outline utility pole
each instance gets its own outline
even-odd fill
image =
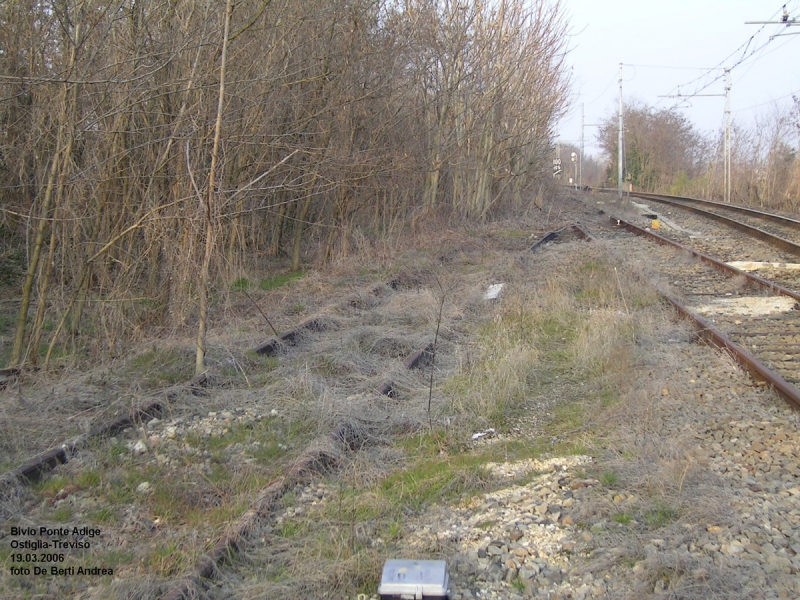
[[[731,202],[732,175],[731,166],[731,146],[732,126],[731,93],[732,86],[731,75],[731,70],[726,67],[725,72],[726,77],[725,90],[726,105],[725,110],[725,125],[724,154],[725,200],[726,204]]]
[[[674,95],[658,96],[666,98],[685,98],[708,97],[725,97],[726,101],[724,116],[724,132],[723,136],[724,155],[723,159],[724,179],[723,186],[724,202],[731,203],[732,177],[731,165],[732,141],[732,126],[731,93],[732,87],[731,72],[730,68],[724,68],[725,80],[725,89],[724,94],[692,94],[684,95],[679,93]]]
[[[583,188],[582,181],[582,165],[584,150],[584,133],[585,107],[583,102],[581,105],[581,131],[580,150],[579,163],[578,184],[581,189]]]
[[[582,179],[582,163],[585,152],[585,127],[601,126],[601,123],[592,123],[586,124],[585,121],[584,105],[582,102],[581,107],[581,120],[582,124],[581,127],[579,172],[578,178],[580,187],[583,188]]]
[[[621,201],[623,197],[623,175],[624,177],[623,160],[624,155],[623,148],[623,106],[622,83],[622,74],[623,64],[620,62],[619,83],[619,121],[618,125],[619,129],[618,136],[618,197]]]

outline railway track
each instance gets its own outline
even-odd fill
[[[735,247],[748,248],[751,255],[755,251],[763,263],[782,263],[786,249],[781,243],[767,240],[759,231],[757,242],[750,243],[752,231],[738,225],[731,231],[720,231],[718,215],[711,216],[695,210],[685,214],[675,210],[662,220],[667,223],[656,232],[612,217],[612,233],[608,233],[615,244],[628,245],[621,239],[631,231],[639,236],[647,236],[663,249],[648,248],[647,270],[662,290],[680,310],[697,316],[700,329],[720,331],[722,335],[716,342],[734,352],[742,351],[742,362],[750,369],[754,362],[764,366],[765,370],[756,369],[758,378],[772,384],[789,401],[800,407],[800,345],[800,293],[800,278],[796,270],[775,268],[756,276],[734,266],[741,263],[734,252]],[[651,207],[640,205],[640,225],[652,225],[661,215],[650,213]],[[787,228],[799,227],[798,221],[759,214],[751,218],[778,220]],[[659,201],[684,210],[685,201],[659,196]],[[653,200],[656,195],[641,194],[642,199]],[[725,256],[729,263],[714,259],[719,255]],[[730,216],[721,223],[730,226]],[[781,272],[781,277],[772,277],[777,272]],[[751,212],[736,210],[742,215]]]
[[[97,525],[102,532],[87,551],[67,554],[64,569],[98,562],[98,556],[109,556],[120,594],[176,599],[193,596],[248,537],[257,544],[280,547],[281,524],[266,518],[292,494],[322,497],[332,492],[314,483],[318,473],[356,462],[355,453],[380,443],[396,429],[408,431],[423,424],[429,379],[426,367],[433,350],[432,316],[446,287],[425,271],[354,289],[348,298],[314,311],[314,319],[295,319],[296,326],[270,341],[252,340],[251,365],[242,374],[257,384],[252,392],[237,398],[237,408],[219,409],[205,395],[163,410],[157,419],[70,450],[76,455],[30,491],[14,487],[15,498],[4,498],[5,519],[19,528],[31,523],[44,527]],[[796,359],[784,360],[793,339],[797,311],[774,307],[776,291],[734,272],[734,277],[720,275],[716,269],[658,244],[648,245],[645,253],[639,240],[612,224],[590,226],[592,236],[625,254],[641,253],[651,275],[657,274],[665,288],[694,310],[710,305],[704,315],[792,381],[800,377],[791,367]],[[487,304],[482,296],[487,284],[502,281],[515,264],[507,256],[528,253],[535,237],[503,240],[503,249],[488,258],[485,244],[477,244],[471,253],[442,254],[437,260],[447,271],[457,265],[471,273],[450,289],[436,353],[437,376],[446,376],[463,357],[453,351],[465,341],[464,318]],[[66,595],[77,592],[70,578],[42,580],[19,578],[31,593]],[[742,316],[740,304],[733,303],[735,315],[725,312],[719,299],[767,304],[763,311]],[[222,389],[212,376],[207,394],[221,397],[219,404],[230,406],[233,391]],[[568,236],[589,238],[585,228],[569,226],[547,240]],[[227,590],[208,591],[212,597],[225,597]],[[772,334],[783,327],[784,340]],[[96,476],[99,467],[113,475]],[[234,358],[231,368],[242,368]]]
[[[791,253],[800,252],[800,220],[788,216],[772,213],[743,206],[693,198],[644,193],[636,193],[632,196],[695,211],[704,216],[728,224],[756,237],[760,237],[761,231],[777,239],[770,241],[777,247],[782,247]],[[781,240],[785,240],[792,245],[781,244]],[[765,236],[765,240],[770,238]]]
[[[82,551],[41,555],[61,561],[42,565],[47,569],[73,569],[90,564],[105,568],[135,595],[174,598],[193,597],[201,585],[271,511],[283,505],[283,497],[302,490],[322,474],[341,467],[364,449],[383,442],[397,430],[410,432],[427,425],[432,362],[435,355],[437,377],[446,377],[462,358],[453,353],[463,336],[462,323],[465,314],[479,314],[488,301],[483,298],[487,285],[516,265],[507,260],[508,249],[525,252],[532,241],[525,237],[499,241],[507,247],[488,257],[482,242],[472,243],[470,248],[436,257],[436,268],[404,271],[382,282],[350,287],[346,297],[315,310],[311,319],[294,316],[296,326],[269,340],[253,338],[259,317],[247,329],[250,347],[233,352],[212,340],[210,362],[217,365],[200,397],[184,393],[183,386],[171,386],[177,397],[165,391],[151,394],[167,397],[155,406],[92,427],[92,431],[36,457],[6,475],[0,497],[0,563],[6,568],[33,570],[36,553],[18,553],[4,543],[48,542],[38,528],[55,531],[89,525],[101,531]],[[32,592],[67,597],[85,580],[67,577],[39,578],[23,575],[6,581]],[[219,371],[240,372],[238,390]],[[146,591],[136,592],[136,573],[144,570]],[[445,272],[455,267],[468,272],[455,278]],[[443,399],[434,394],[432,409],[437,412]],[[477,255],[487,263],[476,270]],[[11,535],[12,529],[36,534]],[[26,478],[36,484],[31,487],[21,485]],[[435,324],[442,308],[437,336]]]
[[[790,289],[800,289],[800,244],[800,222],[784,216],[770,214],[742,207],[729,206],[692,199],[691,201],[662,195],[636,194],[633,206],[640,206],[638,224],[644,227],[651,224],[651,217],[658,217],[662,226],[659,233],[716,258],[744,269],[758,272]]]

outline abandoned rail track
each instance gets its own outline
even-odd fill
[[[437,411],[442,398],[428,396],[434,357],[437,377],[450,372],[459,359],[452,353],[463,334],[461,320],[488,301],[483,298],[487,285],[498,282],[482,269],[474,269],[474,257],[457,252],[440,256],[436,262],[462,264],[468,274],[458,278],[424,269],[399,272],[384,282],[350,287],[346,297],[315,309],[313,318],[293,316],[296,324],[278,336],[259,343],[251,326],[242,330],[250,341],[234,355],[225,344],[217,344],[216,366],[204,390],[193,384],[148,393],[161,399],[105,422],[92,412],[90,431],[39,454],[5,475],[2,490],[3,523],[44,525],[100,523],[104,535],[91,541],[91,551],[68,554],[65,563],[45,566],[68,569],[99,555],[112,557],[106,566],[136,588],[134,573],[146,572],[144,597],[192,597],[223,560],[237,550],[260,521],[283,502],[282,497],[308,485],[319,475],[340,467],[364,448],[383,444],[397,430],[409,432],[425,426],[430,408]],[[65,595],[76,592],[72,580],[54,578],[45,583],[23,577],[15,581],[35,592]],[[227,368],[252,390],[233,407],[224,400],[235,392],[220,372]],[[526,237],[502,242],[524,251],[531,244]],[[53,444],[54,435],[28,447],[36,451]],[[6,552],[0,558],[6,563],[14,557]],[[306,312],[294,304],[291,312]]]
[[[227,393],[213,375],[203,395],[164,405],[154,421],[149,413],[112,431],[101,431],[96,441],[65,449],[72,456],[33,490],[14,489],[18,510],[2,515],[15,523],[53,526],[100,522],[104,535],[93,541],[93,551],[69,555],[65,568],[101,554],[113,557],[118,594],[146,597],[187,598],[199,594],[222,599],[231,589],[206,589],[208,578],[227,568],[222,562],[251,545],[278,545],[289,522],[271,519],[271,512],[287,506],[293,496],[323,499],[334,492],[317,482],[321,473],[354,464],[360,451],[383,445],[394,432],[424,427],[436,309],[446,305],[435,352],[438,379],[466,358],[458,349],[469,346],[464,321],[482,310],[486,285],[504,280],[502,264],[530,255],[532,247],[544,252],[546,242],[592,237],[624,254],[644,253],[649,273],[656,273],[677,297],[694,309],[719,299],[766,299],[769,305],[776,289],[768,292],[738,273],[732,278],[718,275],[717,271],[654,243],[643,253],[641,242],[614,225],[597,222],[587,228],[573,225],[547,235],[504,240],[494,274],[473,267],[488,248],[476,246],[474,255],[445,254],[437,258],[443,266],[457,264],[469,273],[452,287],[423,270],[352,289],[347,299],[315,309],[313,318],[294,318],[295,326],[265,342],[250,335],[250,366],[246,369],[231,355],[231,367],[256,383],[247,403],[224,409],[225,403],[209,404],[209,397]],[[738,340],[748,340],[755,353],[794,383],[800,375],[776,360],[795,337],[780,342],[767,327],[785,328],[795,315],[782,313],[772,320],[760,314],[743,319],[712,311],[706,315]],[[33,593],[67,594],[74,592],[73,582],[61,579],[37,584],[34,579],[25,583]],[[97,477],[97,465],[112,472],[112,476]],[[286,419],[287,410],[304,413]],[[282,400],[292,396],[294,409]],[[237,487],[230,480],[247,482]]]

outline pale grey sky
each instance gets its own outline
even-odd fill
[[[686,95],[709,83],[703,94],[724,94],[722,71],[706,71],[693,68],[732,67],[732,105],[734,122],[750,127],[758,116],[774,111],[775,104],[786,109],[792,104],[791,93],[800,95],[800,0],[787,0],[790,19],[797,19],[798,26],[768,25],[745,25],[745,21],[780,20],[784,0],[667,0],[660,2],[644,0],[562,0],[571,23],[573,49],[568,59],[573,68],[574,100],[570,113],[560,124],[558,132],[560,140],[573,143],[580,139],[580,104],[585,103],[585,123],[597,123],[617,110],[619,62],[623,62],[623,96],[640,100],[651,106],[669,108],[681,101],[657,96],[680,93]],[[703,132],[716,132],[722,128],[725,97],[699,97],[684,102],[680,111]],[[595,139],[596,127],[585,127],[586,154],[598,154]],[[771,35],[795,33],[776,37],[770,41]],[[718,75],[719,81],[710,83]]]

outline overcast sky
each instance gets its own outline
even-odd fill
[[[562,141],[578,143],[581,133],[581,103],[585,104],[585,122],[590,125],[617,112],[619,63],[623,62],[623,98],[634,98],[657,108],[669,108],[682,101],[657,96],[681,93],[687,95],[710,83],[704,94],[724,94],[722,71],[699,70],[695,68],[732,67],[732,105],[734,121],[748,127],[753,125],[756,117],[774,111],[775,104],[785,109],[792,105],[791,93],[800,95],[800,0],[786,1],[791,19],[797,19],[798,26],[766,25],[745,25],[745,21],[780,20],[784,0],[667,0],[660,2],[645,0],[562,0],[571,24],[571,52],[568,60],[573,69],[574,100],[570,113],[560,124],[557,134]],[[722,128],[725,102],[724,97],[698,97],[684,102],[681,112],[703,132],[716,132]],[[598,154],[595,139],[596,127],[585,127],[586,154]],[[771,35],[796,33],[775,37],[770,41]],[[721,80],[710,84],[717,75]]]

